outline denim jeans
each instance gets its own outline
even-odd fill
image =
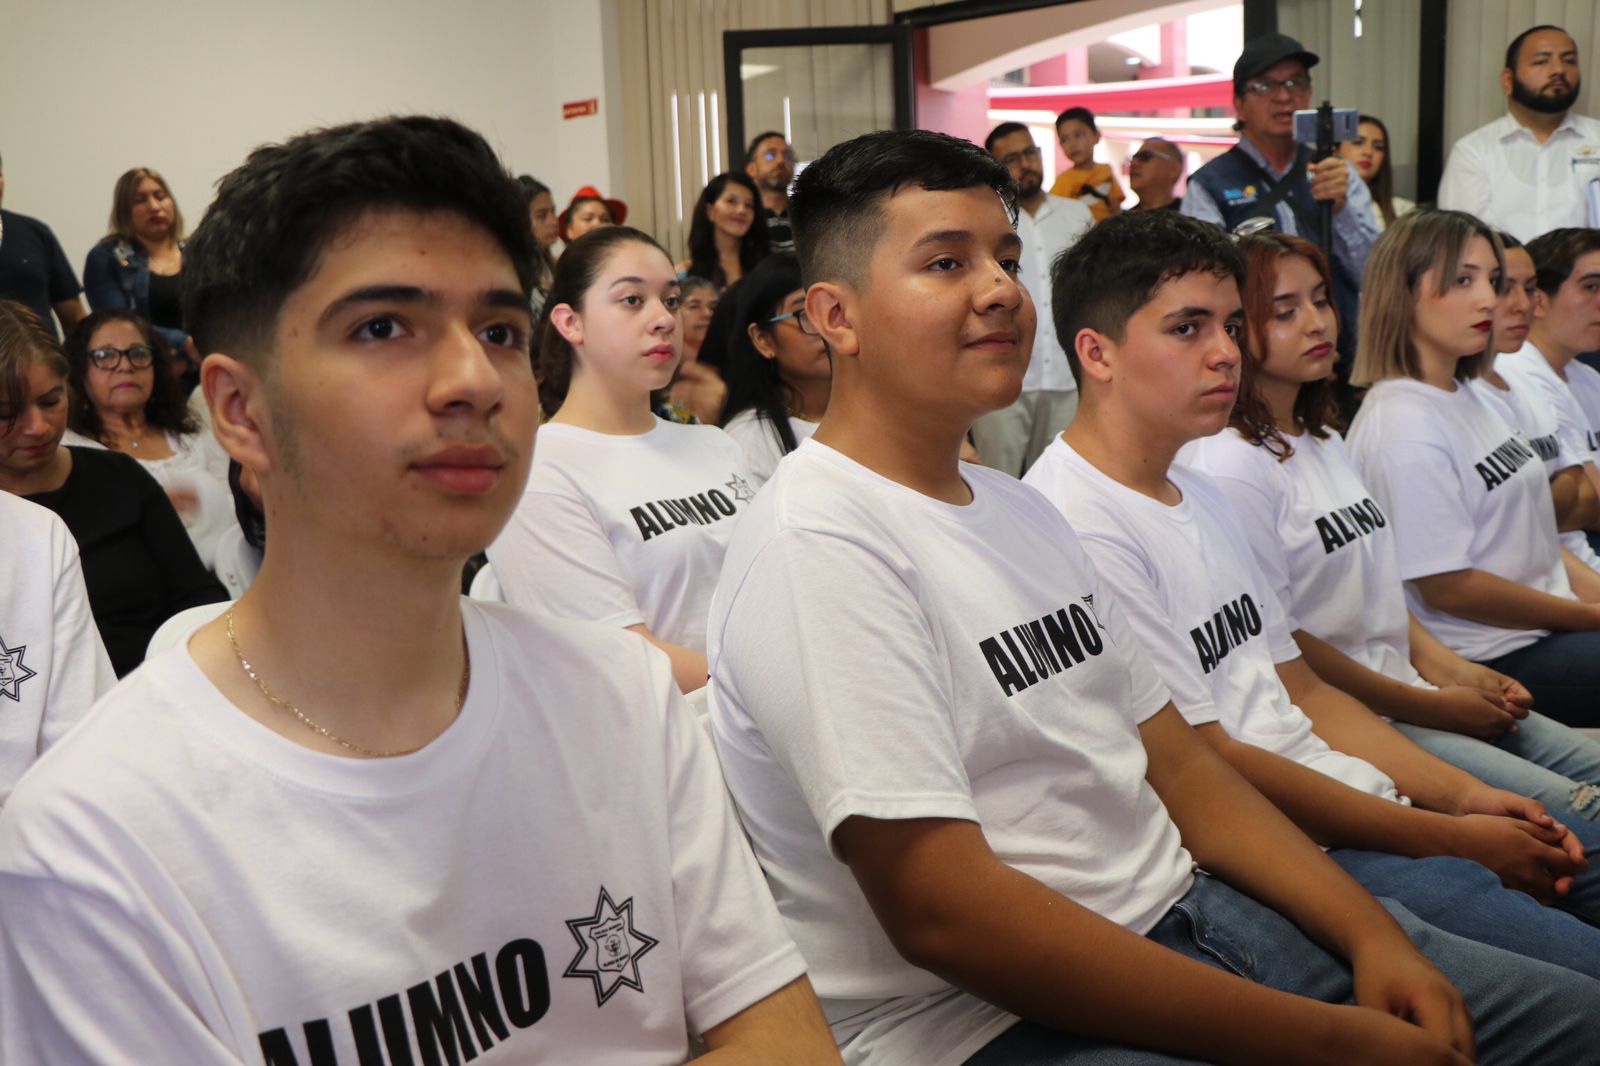
[[[1600,926],[1600,743],[1539,713],[1532,713],[1520,722],[1518,731],[1491,744],[1456,733],[1395,722],[1395,727],[1432,754],[1476,776],[1488,784],[1539,800],[1580,839],[1592,866],[1576,878],[1573,889],[1558,906]]]
[[[1600,1042],[1600,983],[1572,971],[1448,934],[1424,922],[1393,900],[1381,900],[1419,949],[1461,992],[1474,1019],[1479,1065],[1592,1062]],[[1329,1003],[1352,1002],[1352,979],[1347,964],[1311,941],[1287,918],[1221,882],[1201,874],[1192,888],[1148,934],[1148,938],[1185,956],[1267,986]],[[967,1060],[965,1066],[1163,1066],[1197,1061],[1086,1040],[1022,1020]],[[1298,1048],[1285,1047],[1281,1061],[1294,1061]]]
[[[1559,632],[1550,634],[1525,647],[1493,659],[1483,660],[1482,664],[1517,679],[1533,694],[1536,708],[1548,717],[1576,728],[1600,728],[1600,632]]]

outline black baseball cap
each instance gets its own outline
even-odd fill
[[[1233,84],[1237,94],[1246,81],[1261,74],[1280,62],[1290,59],[1298,59],[1308,70],[1320,63],[1320,58],[1291,37],[1277,32],[1271,32],[1257,37],[1246,43],[1233,69]]]

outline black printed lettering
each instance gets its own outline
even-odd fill
[[[410,1048],[410,1031],[399,994],[384,996],[376,1002],[390,1061],[394,1066],[413,1066],[414,1061]]]
[[[365,1004],[348,1012],[348,1016],[353,1038],[358,1054],[359,1066],[387,1066],[379,1042],[371,1005]]]
[[[424,1066],[459,1066],[463,1059],[470,1062],[477,1055],[450,971],[446,970],[436,976],[433,982],[422,982],[407,989],[415,1031]]]
[[[647,541],[653,536],[661,534],[664,530],[640,507],[634,507],[629,510],[638,527],[642,541]]]
[[[1057,675],[1103,651],[1105,644],[1096,621],[1085,608],[1075,603],[1037,619],[1021,623],[978,642],[979,649],[1005,696],[1010,696]]]
[[[1262,632],[1263,624],[1259,609],[1250,595],[1246,593],[1223,605],[1204,624],[1189,630],[1203,674],[1210,674],[1231,651]]]
[[[712,489],[708,494],[711,501],[718,511],[725,516],[733,516],[736,512],[736,508],[732,501],[720,489]]]
[[[1345,543],[1339,536],[1333,525],[1325,515],[1317,518],[1315,522],[1326,554],[1331,554]]]
[[[1097,626],[1084,608],[1075,603],[1067,608],[1078,636],[1089,655],[1099,655],[1105,646],[1097,631]]]
[[[265,1066],[300,1066],[285,1029],[280,1028],[259,1034],[258,1040],[264,1058]]]
[[[992,672],[1002,688],[1003,693],[1008,697],[1028,687],[1020,673],[1002,648],[996,638],[991,637],[980,642],[980,648]]]
[[[698,516],[706,523],[717,521],[718,513],[709,500],[707,493],[701,493],[689,498],[689,501],[693,506]]]
[[[472,970],[469,974],[465,963],[457,963],[454,968],[455,981],[480,1048],[485,1051],[493,1046],[496,1038],[503,1042],[510,1034],[495,998],[495,989],[486,954],[480,953],[471,958]]]
[[[1194,627],[1190,632],[1203,673],[1208,674],[1215,668],[1218,662],[1218,657],[1204,631],[1198,627]]]
[[[550,992],[544,954],[539,943],[529,939],[519,939],[506,944],[496,956],[495,967],[501,1002],[507,1018],[516,1028],[526,1028],[538,1022],[550,1008]]]

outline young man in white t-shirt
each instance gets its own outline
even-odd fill
[[[117,682],[90,610],[75,539],[65,525],[52,511],[0,490],[0,628],[0,808],[26,769],[83,717],[96,700]]]
[[[1178,713],[1128,630],[1121,589],[1098,578],[1070,528],[1043,497],[999,472],[958,464],[962,439],[975,417],[1013,402],[1021,386],[1035,314],[1019,277],[1007,173],[972,145],[927,130],[872,133],[834,147],[800,176],[790,203],[811,321],[829,345],[835,369],[829,409],[815,437],[786,459],[736,530],[713,603],[709,637],[712,725],[727,782],[847,1057],[855,1066],[990,1066],[1003,1063],[1310,1062],[1460,1062],[1469,1054],[1455,997],[1400,932],[1463,988],[1485,1056],[1581,1055],[1596,1039],[1600,984],[1567,970],[1473,943],[1427,926],[1397,904],[1382,908],[1208,748]],[[1557,988],[1564,990],[1528,1024],[1510,1018]]]
[[[227,178],[185,254],[185,316],[207,357],[202,376],[218,439],[258,480],[272,543],[257,579],[232,610],[126,680],[35,767],[0,817],[0,1060],[19,1063],[348,1063],[532,1062],[681,1063],[700,1032],[715,1062],[837,1062],[798,957],[742,840],[705,739],[676,692],[665,657],[625,633],[462,600],[460,569],[506,522],[526,476],[538,409],[528,350],[534,255],[519,191],[482,137],[449,120],[412,116],[326,129],[258,150]]]
[[[1363,884],[1449,931],[1600,976],[1600,931],[1567,914],[1538,907],[1524,892],[1554,901],[1583,870],[1582,846],[1535,801],[1491,787],[1426,752],[1350,697],[1321,681],[1301,659],[1272,586],[1263,579],[1226,498],[1206,477],[1172,464],[1181,446],[1223,429],[1237,392],[1243,258],[1227,235],[1187,217],[1160,212],[1109,220],[1056,263],[1053,279],[1061,336],[1067,337],[1083,397],[1079,420],[1050,446],[1027,477],[1069,520],[1102,578],[1121,590],[1131,626],[1185,716],[1237,770],[1277,803]]]

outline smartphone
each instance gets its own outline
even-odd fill
[[[1337,143],[1355,140],[1358,135],[1358,110],[1353,108],[1332,108],[1332,142]],[[1302,144],[1315,145],[1319,140],[1319,108],[1294,111],[1294,140]]]

